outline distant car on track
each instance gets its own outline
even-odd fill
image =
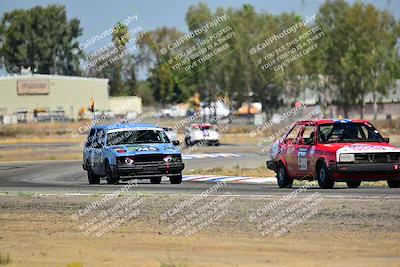
[[[281,139],[274,144],[270,152],[271,159],[267,161],[267,167],[277,173],[277,179],[279,187],[292,187],[293,179],[308,180],[317,179],[321,188],[333,188],[335,181],[346,182],[349,188],[356,188],[363,181],[387,180],[388,186],[392,188],[400,188],[400,149],[389,144],[389,139],[382,137],[378,130],[373,127],[371,123],[365,120],[320,120],[316,121],[300,121]]]
[[[189,127],[186,129],[185,136],[185,142],[187,146],[191,146],[196,144],[213,145],[217,146],[220,144],[219,139],[219,134],[218,132],[211,124],[207,123],[203,123],[201,124],[193,124]]]
[[[163,127],[163,129],[167,135],[169,139],[171,142],[175,142],[178,141],[177,134],[177,133],[173,128],[169,127]]]
[[[171,106],[170,108],[164,109],[161,110],[161,116],[164,117],[176,118],[179,117],[185,117],[187,112],[187,110],[182,108],[178,106]]]
[[[170,141],[163,129],[157,126],[140,124],[119,124],[121,125],[101,126],[96,126],[91,129],[84,148],[83,155],[83,169],[87,171],[88,179],[90,184],[100,184],[100,177],[106,177],[107,183],[112,184],[118,183],[121,178],[128,179],[150,179],[151,183],[158,184],[161,182],[162,176],[167,176],[172,184],[179,184],[182,180],[182,171],[185,165],[182,161],[181,153],[177,145],[180,143]]]

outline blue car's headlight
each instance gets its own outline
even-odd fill
[[[180,155],[168,155],[164,157],[163,160],[163,161],[167,163],[176,162],[181,162],[182,160]]]
[[[172,161],[173,160],[172,156],[169,155],[165,157],[164,156],[163,161],[168,163]]]
[[[127,157],[126,157],[124,161],[126,164],[133,165],[135,162],[133,158]]]

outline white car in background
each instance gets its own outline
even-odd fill
[[[231,111],[228,105],[225,103],[221,101],[217,101],[207,105],[202,104],[203,107],[200,111],[201,118],[210,119],[213,117],[217,119],[221,119],[229,117],[231,115]]]
[[[173,128],[169,127],[163,127],[163,129],[165,132],[167,136],[171,142],[176,141],[178,140],[177,135],[177,133]]]
[[[182,108],[178,106],[171,106],[170,108],[164,109],[161,110],[161,117],[169,117],[171,118],[184,117],[186,116],[187,110]]]
[[[207,123],[204,123],[200,124],[193,124],[185,130],[185,143],[187,146],[191,146],[196,144],[207,145],[213,145],[217,146],[220,144],[219,139],[219,134],[217,131],[211,124]]]

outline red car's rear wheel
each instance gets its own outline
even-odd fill
[[[358,188],[360,186],[361,182],[362,181],[348,181],[347,183],[346,181],[348,188]]]
[[[400,180],[387,180],[387,181],[389,188],[399,188],[400,186]]]

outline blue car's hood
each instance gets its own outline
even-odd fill
[[[139,144],[121,145],[109,146],[108,148],[112,150],[113,150],[116,155],[126,155],[131,156],[129,155],[150,154],[180,154],[180,152],[179,148],[170,143],[158,143],[154,144]],[[117,152],[118,149],[122,149],[126,151],[125,153],[121,153]]]

